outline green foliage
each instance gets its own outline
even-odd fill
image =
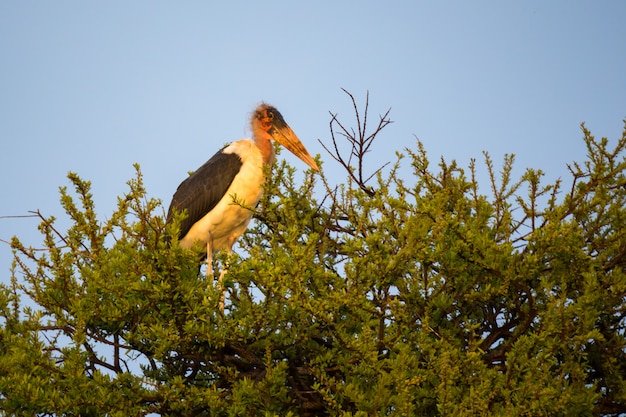
[[[198,254],[168,243],[165,236],[175,236],[182,217],[165,226],[159,201],[148,198],[139,170],[108,220],[98,220],[88,182],[70,173],[73,194],[61,188],[61,204],[73,224],[66,232],[57,231],[54,218],[40,215],[43,249],[29,248],[14,237],[15,266],[11,285],[0,288],[0,409],[11,415],[209,415],[222,416],[273,415],[568,416],[626,414],[626,225],[625,134],[611,150],[606,139],[597,140],[583,127],[588,159],[570,166],[571,183],[541,184],[542,171],[529,169],[518,181],[512,181],[513,156],[507,156],[499,174],[485,153],[490,193],[479,192],[475,162],[465,169],[443,160],[433,169],[421,142],[386,171],[363,176],[365,151],[359,155],[356,169],[338,152],[332,156],[347,168],[347,180],[339,185],[309,171],[299,185],[293,168],[283,162],[274,167],[252,226],[241,239],[240,255],[231,256],[225,280],[225,310],[218,309],[221,296],[216,280],[198,273]],[[338,132],[357,150],[372,141],[359,120],[359,136],[346,129]],[[397,175],[404,157],[414,169],[410,180]],[[389,122],[384,115],[376,134]]]

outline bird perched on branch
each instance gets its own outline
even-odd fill
[[[281,144],[317,172],[319,167],[296,135],[276,108],[267,104],[260,104],[252,114],[251,119],[252,140],[246,139],[233,142],[219,151],[180,184],[174,194],[168,210],[167,222],[171,221],[174,211],[186,212],[187,216],[181,223],[179,237],[180,246],[187,249],[201,244],[207,255],[207,275],[213,275],[212,261],[214,252],[225,250],[230,253],[235,242],[244,232],[253,214],[249,207],[255,207],[261,198],[264,179],[264,165],[271,165],[274,160],[273,140]],[[221,271],[220,284],[225,272]]]

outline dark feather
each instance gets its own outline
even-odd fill
[[[223,198],[242,165],[242,161],[238,155],[233,153],[223,153],[225,148],[218,152],[191,175],[180,184],[173,196],[167,215],[167,223],[171,220],[174,208],[181,213],[186,208],[188,216],[181,224],[179,238],[183,238],[194,224],[217,205],[219,201]]]

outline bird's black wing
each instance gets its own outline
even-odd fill
[[[183,238],[194,224],[217,205],[226,193],[230,185],[242,166],[242,159],[236,153],[224,153],[224,148],[212,157],[197,170],[180,184],[174,194],[168,210],[167,221],[171,221],[174,209],[180,212],[186,209],[188,216],[181,224],[179,238]]]

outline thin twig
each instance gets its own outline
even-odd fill
[[[385,167],[390,163],[385,163],[371,174],[366,176],[364,173],[365,154],[369,152],[373,142],[382,129],[392,122],[389,118],[390,108],[381,116],[378,124],[371,134],[367,134],[367,126],[369,107],[369,92],[366,93],[365,108],[363,115],[359,112],[356,100],[352,94],[345,89],[341,89],[350,97],[356,118],[358,133],[351,129],[346,128],[344,124],[339,120],[336,113],[329,112],[331,116],[330,127],[331,139],[333,143],[332,150],[318,139],[323,148],[347,171],[351,179],[365,192],[372,197],[375,194],[374,190],[366,184]],[[351,149],[347,157],[339,150],[337,135],[342,136],[350,143]],[[356,170],[352,165],[353,158],[356,158],[358,166]]]

